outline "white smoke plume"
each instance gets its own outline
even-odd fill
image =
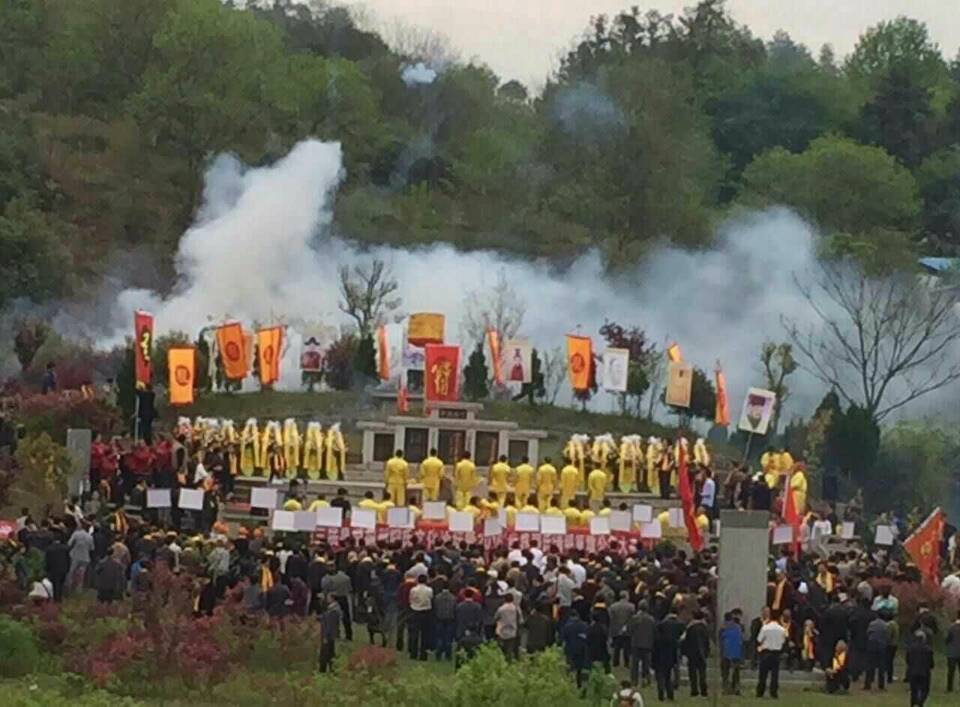
[[[391,247],[357,248],[331,234],[332,199],[343,174],[340,145],[312,140],[299,143],[286,157],[271,166],[247,169],[232,157],[217,158],[206,175],[204,205],[195,225],[183,235],[176,261],[178,279],[169,297],[142,290],[127,290],[117,298],[114,341],[128,334],[133,309],[142,308],[155,313],[158,331],[182,330],[195,334],[201,327],[231,317],[250,324],[291,323],[291,347],[283,363],[285,388],[298,385],[296,321],[321,321],[328,326],[347,323],[338,309],[338,267],[368,264],[374,257],[386,260],[399,280],[404,312],[437,311],[446,314],[448,339],[459,332],[466,292],[494,284],[501,269],[527,306],[521,334],[542,350],[564,345],[564,335],[577,329],[594,337],[596,349],[603,349],[597,330],[608,319],[626,326],[639,325],[661,348],[669,340],[681,344],[685,358],[710,373],[719,358],[727,375],[732,416],[737,417],[746,388],[763,385],[758,353],[764,340],[785,340],[780,316],[787,315],[806,326],[816,324],[811,310],[793,280],[815,266],[815,231],[786,208],[741,214],[721,226],[713,250],[685,251],[663,245],[641,264],[617,276],[609,276],[598,253],[587,252],[571,266],[559,271],[549,263],[514,259],[492,252],[461,252],[448,245],[403,250]],[[806,374],[798,372],[788,380],[794,393],[781,419],[809,414],[826,391]],[[591,409],[612,410],[612,400],[602,395]],[[399,344],[400,326],[390,327],[393,345]]]
[[[424,62],[419,62],[415,64],[404,66],[401,74],[401,78],[408,87],[416,85],[432,84],[438,76],[437,71],[429,67]]]

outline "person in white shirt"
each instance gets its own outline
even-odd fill
[[[423,574],[417,577],[417,585],[410,589],[409,598],[410,615],[408,619],[409,645],[409,655],[411,659],[427,660],[427,640],[430,630],[430,621],[432,614],[433,590],[427,583],[427,576]]]
[[[712,476],[712,472],[707,468],[703,469],[704,479],[701,491],[700,505],[705,509],[708,518],[714,519],[716,516],[716,483]]]
[[[508,554],[507,559],[511,566],[515,561],[521,568],[527,564],[527,560],[519,546],[519,543],[515,543],[513,547]]]
[[[559,608],[568,608],[572,605],[574,592],[577,586],[571,575],[569,567],[561,567],[558,571],[558,575],[556,583],[556,595],[558,602]]]
[[[582,586],[586,580],[586,569],[579,563],[579,559],[577,557],[573,557],[567,562],[567,566],[570,571],[576,587],[578,588]]]
[[[536,541],[531,541],[528,549],[533,559],[532,560],[533,565],[543,572],[545,567],[545,558],[544,554],[537,545]]]
[[[508,593],[504,598],[504,602],[497,610],[495,616],[495,633],[502,650],[509,660],[518,658],[519,646],[519,628],[521,619],[520,610],[516,603],[514,594]]]
[[[759,660],[759,672],[756,695],[761,699],[766,691],[769,677],[770,694],[774,699],[778,699],[780,659],[784,644],[787,640],[787,634],[785,628],[778,622],[772,620],[769,607],[764,607],[762,614],[763,624],[757,639],[757,648]]]

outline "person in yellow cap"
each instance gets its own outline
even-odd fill
[[[491,466],[490,470],[489,487],[489,491],[496,493],[499,503],[502,504],[505,500],[508,489],[508,479],[510,472],[510,468],[505,455],[501,455],[496,463]]]
[[[605,498],[607,481],[608,478],[606,473],[602,468],[598,467],[589,472],[587,483],[588,491],[588,497],[591,508],[599,508]]]
[[[521,460],[521,464],[515,468],[514,494],[519,506],[525,503],[533,488],[533,482],[534,470],[533,466],[529,464],[529,457],[523,456]]]
[[[386,490],[395,505],[402,505],[406,498],[406,489],[409,472],[409,466],[407,462],[404,458],[404,454],[402,450],[397,450],[393,458],[387,461],[385,467],[385,480]]]
[[[564,509],[568,508],[576,495],[579,484],[579,479],[580,473],[578,467],[572,464],[569,459],[565,459],[565,464],[560,473],[560,507]]]
[[[550,499],[553,495],[556,489],[557,481],[557,470],[552,464],[550,458],[546,457],[543,464],[537,470],[537,496],[538,506],[542,512],[548,508]]]
[[[438,456],[437,449],[430,449],[428,457],[421,462],[420,467],[420,480],[423,485],[423,501],[434,501],[438,500],[444,465],[442,460]]]
[[[470,457],[470,452],[465,450],[462,454],[461,459],[456,465],[454,473],[455,499],[455,504],[458,509],[463,509],[469,502],[474,488],[477,484],[476,468]]]

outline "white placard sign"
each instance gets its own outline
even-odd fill
[[[447,507],[445,502],[441,501],[426,501],[423,506],[423,520],[445,520],[447,516]]]
[[[199,489],[188,489],[184,488],[179,491],[178,504],[179,508],[183,509],[198,510],[202,510],[203,506],[203,498],[204,492]]]
[[[685,527],[685,522],[682,508],[669,508],[669,526],[672,528],[681,528]]]
[[[316,524],[320,527],[342,527],[343,521],[343,507],[321,507],[316,510]]]
[[[317,525],[317,515],[316,511],[295,511],[294,525],[297,532],[313,532]]]
[[[650,522],[653,518],[653,507],[645,504],[638,504],[633,506],[632,511],[633,521],[639,523],[645,523]]]
[[[387,512],[387,525],[391,528],[402,528],[404,529],[413,527],[409,508],[403,507],[401,508],[390,508]]]
[[[483,532],[485,537],[497,536],[501,535],[503,529],[498,518],[488,518],[484,520],[484,528]]]
[[[626,532],[630,532],[632,525],[631,513],[627,511],[618,511],[612,511],[609,517],[609,523],[611,531]]]
[[[295,512],[289,511],[278,510],[273,513],[271,524],[272,530],[293,532],[296,531],[296,525]]]
[[[352,528],[366,529],[371,530],[376,529],[377,521],[377,513],[375,509],[353,508],[350,517]]]
[[[850,540],[854,538],[855,530],[855,522],[843,522],[841,528],[841,538],[846,540]]]
[[[169,508],[172,506],[171,491],[168,487],[167,489],[147,489],[147,508]]]
[[[640,529],[641,538],[652,539],[658,539],[662,537],[662,526],[660,522],[656,520],[641,524]]]
[[[272,510],[276,509],[278,505],[278,491],[276,488],[262,487],[254,487],[251,491],[251,500],[250,504],[251,508],[264,508]]]
[[[449,520],[449,530],[452,532],[474,532],[474,517],[471,513],[460,511],[455,511],[450,513]]]
[[[536,513],[522,512],[517,512],[515,522],[515,530],[521,532],[540,532],[540,515]]]
[[[789,544],[794,541],[793,532],[794,530],[792,526],[786,525],[779,525],[774,527],[772,543],[776,545]]]
[[[562,516],[542,515],[540,518],[541,533],[546,534],[561,535],[566,533],[566,518]]]
[[[889,546],[894,544],[895,537],[894,528],[888,525],[879,525],[876,529],[875,544],[880,545]]]
[[[609,535],[611,531],[610,524],[610,520],[609,516],[604,516],[600,517],[595,517],[590,519],[590,535]]]
[[[499,508],[497,516],[499,522],[502,529],[509,527],[509,514],[506,508]]]

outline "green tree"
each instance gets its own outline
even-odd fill
[[[960,143],[933,154],[922,163],[915,173],[923,203],[923,224],[925,233],[941,248],[946,249],[953,255],[960,251],[960,191]]]
[[[20,472],[15,480],[11,492],[18,491],[31,500],[33,512],[39,512],[45,504],[53,505],[61,502],[67,492],[68,479],[73,470],[73,465],[66,448],[56,442],[46,433],[26,437],[18,443],[15,458]]]
[[[912,75],[907,67],[898,65],[893,67],[880,79],[873,96],[862,108],[858,132],[864,142],[882,147],[890,154],[909,166],[915,166],[929,154],[937,126],[933,108],[933,91],[922,84],[918,77]]]
[[[63,239],[68,237],[72,230],[59,223],[46,212],[32,207],[23,198],[17,198],[8,203],[0,218],[0,250],[3,254],[0,264],[0,308],[13,299],[21,297],[39,302],[52,298],[66,291],[72,279],[71,273],[67,269],[69,261]]]
[[[864,486],[874,468],[880,441],[880,430],[870,411],[853,403],[834,423],[832,433],[834,450],[839,470],[859,486]]]
[[[716,408],[716,390],[710,377],[700,367],[694,367],[693,372],[691,390],[691,402],[687,412],[693,417],[713,421]]]
[[[894,20],[881,22],[867,30],[860,38],[853,51],[845,61],[844,70],[855,81],[859,81],[875,87],[894,68],[905,67],[922,78],[923,85],[932,86],[941,80],[946,74],[947,68],[939,47],[931,39],[926,25],[919,21],[901,16]]]
[[[797,370],[798,364],[794,358],[791,344],[784,342],[778,343],[771,341],[765,341],[761,348],[760,360],[763,367],[767,389],[775,393],[776,397],[770,428],[773,435],[778,434],[780,416],[787,399],[790,395],[790,390],[786,383],[786,378]]]
[[[378,373],[376,358],[376,349],[373,336],[371,335],[360,336],[358,341],[353,365],[356,372],[365,380],[371,381],[377,379]]]
[[[874,229],[890,229],[908,233],[916,226],[920,210],[917,186],[914,176],[880,148],[860,145],[846,138],[831,136],[816,138],[803,153],[795,154],[780,148],[775,148],[757,157],[744,172],[740,198],[745,204],[757,206],[784,204],[794,207],[830,233],[868,234]]]
[[[488,379],[488,373],[482,341],[475,347],[469,358],[467,366],[463,369],[464,383],[463,393],[467,399],[473,402],[486,398],[489,392],[487,383]]]

